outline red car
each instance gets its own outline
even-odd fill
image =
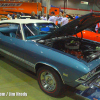
[[[87,39],[95,41],[100,42],[100,33],[96,33],[96,32],[89,29],[87,29],[83,31],[78,33],[77,34],[76,36],[78,37]],[[75,36],[75,35],[74,34],[74,36]]]

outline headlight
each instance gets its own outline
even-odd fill
[[[80,79],[85,80],[90,77],[91,77],[90,71],[89,73],[81,77]]]
[[[94,70],[93,70],[87,74],[76,80],[77,82],[82,83],[89,79],[95,74],[96,70],[95,68]]]

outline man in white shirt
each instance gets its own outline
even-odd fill
[[[52,21],[55,25],[56,23],[56,19],[57,19],[54,15],[56,14],[53,12],[51,12],[51,15],[48,21]]]
[[[57,18],[58,23],[58,27],[61,27],[61,20],[63,19],[62,12],[60,12],[58,17]]]
[[[8,12],[7,16],[10,20],[11,18],[11,17],[9,13]]]
[[[64,14],[62,19],[61,22],[61,26],[63,26],[68,23],[68,17],[67,19],[66,14]]]
[[[95,29],[96,33],[98,33],[98,29],[100,28],[100,23],[97,23]]]
[[[47,20],[46,15],[45,13],[41,18],[41,20]]]

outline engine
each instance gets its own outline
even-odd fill
[[[98,44],[97,44],[93,42],[82,39],[78,38],[80,39],[76,38],[72,38],[74,37],[70,38],[64,39],[54,41],[52,44],[52,47],[56,49],[60,50],[64,52],[75,56],[80,59],[82,59],[86,61],[87,60],[88,62],[89,59],[90,54],[92,57],[92,54],[96,53],[98,50],[97,51]]]
[[[91,60],[89,59],[95,59],[95,57],[98,57],[100,53],[100,44],[95,42],[90,41],[79,38],[72,37],[60,38],[62,37],[58,38],[55,38],[47,40],[41,43],[44,43],[44,45],[51,47],[64,52],[72,55],[78,57],[76,58],[82,59],[88,62]],[[97,56],[94,56],[95,55]]]
[[[77,58],[79,58],[83,59],[83,55],[82,51],[79,50],[80,46],[80,42],[78,41],[76,41],[72,40],[72,41],[69,42],[71,43],[65,43],[65,52],[73,55],[77,56]]]
[[[79,58],[83,59],[83,55],[81,51],[69,50],[65,50],[65,52],[73,55],[77,56],[77,58]]]

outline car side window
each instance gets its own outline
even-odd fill
[[[13,37],[11,38],[16,38],[16,32],[18,29],[19,24],[15,24],[7,23],[2,23],[4,24],[0,24],[0,33],[6,36]]]
[[[9,36],[9,33],[6,31],[4,31],[8,29],[10,25],[8,24],[0,24],[0,33],[6,36]]]
[[[31,24],[23,24],[23,28],[25,36],[25,38],[29,38],[27,37],[38,35],[38,29],[37,29]]]

